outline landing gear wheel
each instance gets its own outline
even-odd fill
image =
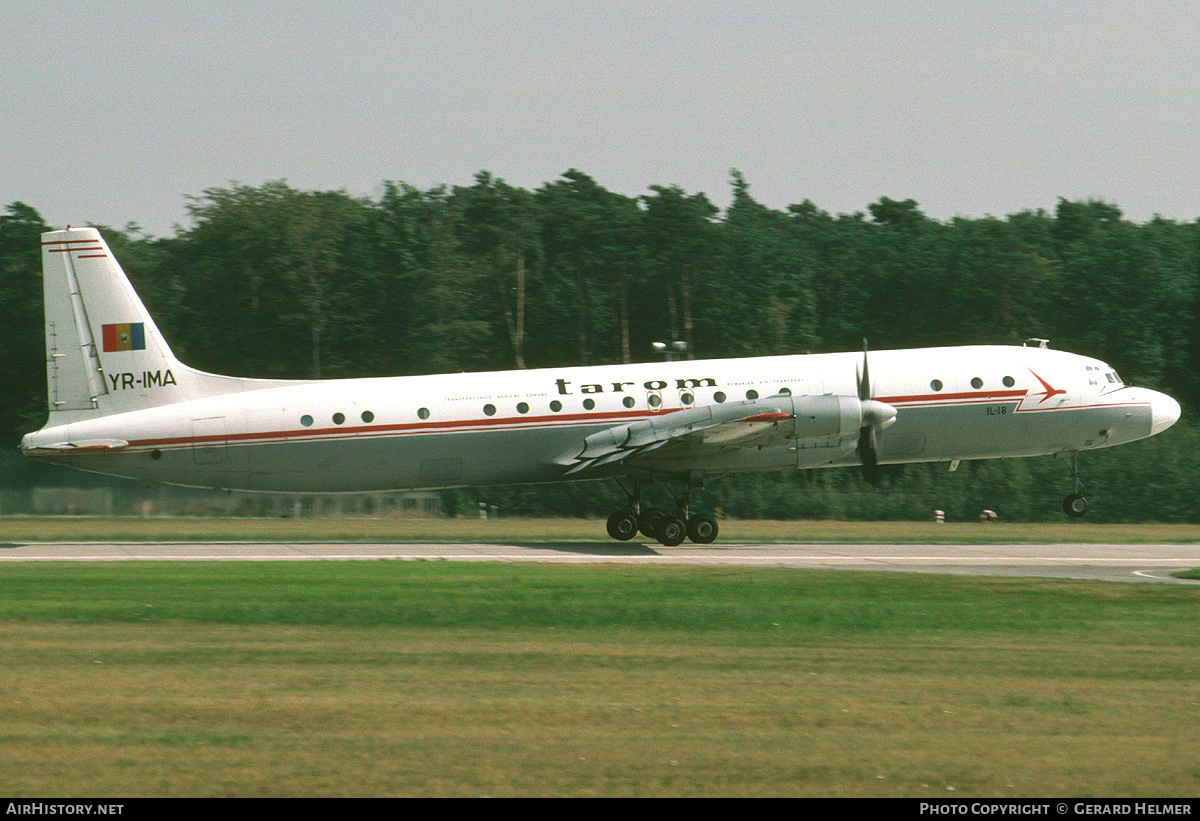
[[[694,542],[700,544],[709,544],[716,540],[718,532],[717,520],[713,516],[706,514],[700,514],[690,518],[687,523],[687,530],[689,538]]]
[[[1072,452],[1070,456],[1071,460],[1071,478],[1074,484],[1074,492],[1063,499],[1063,510],[1069,516],[1075,518],[1081,517],[1086,513],[1088,506],[1086,499],[1082,496],[1083,484],[1079,467],[1078,452]]]
[[[658,533],[662,523],[667,517],[665,513],[660,510],[652,508],[648,508],[637,515],[638,530],[644,535],[649,538],[658,538]]]
[[[1077,493],[1067,496],[1063,501],[1063,509],[1066,514],[1072,517],[1080,517],[1084,515],[1088,508],[1088,504],[1085,498],[1081,495]]]
[[[619,510],[610,515],[607,522],[607,530],[609,535],[616,540],[627,541],[633,538],[638,533],[638,520],[630,510]]]
[[[687,537],[688,531],[687,525],[679,518],[673,516],[664,518],[659,527],[657,537],[659,542],[665,546],[677,546]]]

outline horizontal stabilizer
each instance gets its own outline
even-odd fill
[[[60,455],[68,453],[104,452],[121,450],[129,446],[127,441],[115,439],[95,439],[75,442],[65,442],[39,445],[35,447],[23,448],[24,453],[31,456],[42,455]]]

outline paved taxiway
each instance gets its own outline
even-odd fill
[[[925,544],[718,544],[703,546],[686,544],[671,548],[649,543],[616,544],[608,542],[498,544],[259,543],[66,543],[0,544],[0,561],[116,561],[139,560],[233,561],[348,560],[430,560],[571,563],[691,564],[725,566],[763,566],[854,569],[982,575],[1030,576],[1192,584],[1170,577],[1173,571],[1200,567],[1200,545],[1054,544],[931,545]]]

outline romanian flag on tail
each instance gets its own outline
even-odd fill
[[[102,346],[104,352],[144,350],[145,346],[144,323],[123,323],[119,324],[102,324]]]

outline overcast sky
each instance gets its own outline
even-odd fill
[[[160,237],[187,223],[186,198],[212,187],[286,179],[293,187],[378,197],[384,179],[418,186],[469,184],[479,169],[531,190],[576,167],[610,190],[635,196],[657,184],[704,192],[720,207],[729,204],[729,169],[740,168],[757,200],[776,209],[807,199],[833,214],[861,211],[882,196],[915,199],[932,218],[993,216],[1055,207],[1057,199],[1104,199],[1140,223],[1157,214],[1184,222],[1200,216],[1200,9],[1193,0],[1014,0],[989,5],[974,0],[642,2],[579,0],[298,2],[112,0],[91,5],[0,1],[0,206],[23,200],[53,225],[137,223]]]

